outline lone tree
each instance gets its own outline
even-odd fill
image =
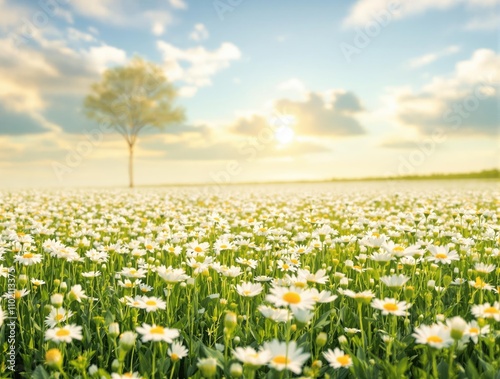
[[[135,56],[128,65],[106,70],[101,81],[91,86],[91,93],[84,99],[84,108],[87,116],[116,130],[125,138],[129,149],[129,187],[134,187],[133,170],[133,164],[134,148],[140,131],[147,127],[162,128],[169,124],[182,122],[185,118],[183,109],[179,107],[174,107],[173,102],[176,97],[176,90],[168,81],[161,68],[154,64]]]

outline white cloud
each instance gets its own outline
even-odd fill
[[[157,46],[163,56],[163,66],[166,74],[169,80],[182,82],[189,87],[194,87],[198,88],[210,85],[212,84],[212,77],[220,71],[228,67],[232,61],[241,59],[241,53],[238,47],[231,43],[226,42],[221,44],[219,48],[211,51],[201,46],[190,48],[184,50],[163,41],[158,41]],[[183,92],[192,94],[194,90],[190,89]]]
[[[62,6],[59,6],[55,8],[54,12],[55,16],[56,16],[66,21],[67,23],[72,24],[74,23],[74,20],[72,15],[70,11],[61,7]]]
[[[179,89],[178,93],[180,97],[185,97],[187,98],[192,97],[197,93],[198,89],[196,86],[184,86]]]
[[[177,9],[187,9],[187,5],[185,1],[183,0],[169,0],[169,2],[171,5],[173,7]]]
[[[475,9],[493,8],[495,5],[500,4],[500,0],[421,0],[417,1],[413,0],[401,0],[397,2],[382,0],[358,0],[351,8],[347,17],[344,19],[343,24],[346,27],[364,26],[380,17],[388,17],[396,19],[402,19],[414,15],[423,13],[429,10],[443,10],[451,8],[458,5],[465,4],[467,7]]]
[[[170,13],[161,11],[148,11],[143,14],[146,19],[147,19],[149,24],[151,24],[151,31],[155,36],[159,36],[163,34],[168,26],[172,23],[173,19],[172,15]]]
[[[209,33],[204,24],[199,23],[194,26],[194,30],[190,33],[189,38],[195,41],[200,41],[208,39],[209,35]]]
[[[96,39],[93,35],[83,32],[80,31],[74,28],[68,28],[67,31],[67,35],[69,39],[77,41],[93,42],[97,40]]]
[[[163,25],[159,22],[154,22],[152,26],[152,33],[157,36],[159,36],[163,34],[165,30]]]
[[[281,91],[296,92],[302,94],[306,92],[306,88],[303,82],[299,79],[295,78],[291,78],[281,83],[277,86],[277,89]]]
[[[435,61],[440,58],[456,53],[460,51],[460,46],[449,46],[449,47],[439,52],[431,53],[411,59],[408,65],[412,68],[418,68],[429,64]]]
[[[500,13],[490,13],[492,14],[482,16],[478,16],[473,18],[466,24],[465,29],[470,30],[497,30],[500,25]]]
[[[79,14],[111,23],[115,24],[124,22],[124,15],[120,10],[124,7],[120,5],[120,0],[71,0],[69,3]]]
[[[440,130],[450,134],[479,135],[492,135],[500,132],[497,119],[498,115],[498,85],[500,81],[500,55],[489,49],[480,49],[475,51],[470,59],[457,63],[453,75],[443,76],[436,76],[419,90],[415,91],[409,88],[392,90],[391,96],[387,99],[388,107],[392,109],[392,114],[397,123],[401,125],[414,128],[423,134],[430,134]]]
[[[107,45],[103,44],[103,45],[96,47],[91,47],[85,54],[93,68],[99,72],[101,72],[108,68],[110,65],[117,64],[124,64],[127,60],[127,56],[125,51],[112,46]]]

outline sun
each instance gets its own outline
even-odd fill
[[[292,128],[291,128],[287,126],[281,126],[281,127],[277,129],[275,133],[275,137],[277,141],[280,145],[285,145],[290,143],[293,139],[295,134]]]

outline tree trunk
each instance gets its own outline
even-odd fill
[[[133,152],[134,146],[133,144],[129,144],[129,187],[132,188],[134,187],[133,170]]]

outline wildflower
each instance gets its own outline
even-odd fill
[[[142,342],[149,342],[147,341],[159,342],[164,341],[168,343],[172,343],[175,338],[179,337],[179,332],[177,329],[173,329],[165,328],[161,326],[154,325],[150,325],[146,323],[142,323],[142,327],[136,327],[137,332],[142,335]]]
[[[44,285],[45,283],[45,281],[39,279],[31,278],[31,283],[35,286],[39,286],[37,287]]]
[[[234,358],[243,363],[247,366],[251,367],[255,369],[259,367],[268,363],[272,356],[271,352],[268,350],[262,349],[257,352],[256,350],[251,347],[238,347],[234,349],[233,354]]]
[[[408,304],[404,301],[399,302],[395,299],[389,298],[385,298],[384,300],[376,299],[373,300],[372,305],[373,308],[381,310],[383,315],[387,315],[391,314],[397,316],[405,316],[408,314],[407,309],[411,308],[411,304]]]
[[[476,289],[478,289],[491,291],[495,288],[493,286],[483,280],[478,276],[475,281],[469,281],[469,285]]]
[[[295,341],[285,342],[281,342],[277,340],[272,340],[274,341],[264,343],[263,348],[271,353],[271,358],[268,364],[270,367],[278,371],[288,370],[296,374],[300,374],[302,370],[303,365],[310,355],[309,353],[304,353],[302,348],[298,348]]]
[[[474,270],[479,273],[482,274],[488,274],[494,271],[496,267],[496,265],[492,264],[476,263],[474,266]]]
[[[490,305],[490,303],[486,303],[479,305],[474,305],[471,310],[472,314],[477,318],[491,318],[495,320],[496,321],[500,321],[500,302],[495,302],[494,304]]]
[[[352,359],[349,355],[344,353],[341,349],[335,348],[334,350],[328,349],[327,352],[323,352],[323,355],[328,362],[330,366],[336,369],[341,368],[347,368],[353,365]]]
[[[411,335],[416,338],[416,342],[420,344],[426,344],[433,348],[440,349],[448,347],[454,342],[450,334],[450,330],[445,325],[438,323],[440,324],[426,325],[422,325],[415,329],[415,332]]]
[[[173,362],[176,362],[181,359],[187,356],[188,352],[188,349],[181,343],[174,341],[170,346],[167,352],[167,353]]]
[[[67,311],[63,308],[56,308],[54,307],[46,318],[45,323],[49,328],[53,328],[57,325],[68,320],[73,314],[73,312],[69,311]]]
[[[68,295],[71,300],[75,300],[79,302],[81,302],[82,299],[86,299],[88,297],[85,295],[85,291],[82,288],[82,286],[78,284],[71,287],[71,289]]]
[[[14,256],[14,261],[23,265],[27,266],[40,263],[41,262],[43,258],[41,254],[37,254],[29,252],[25,252],[24,254],[19,254]]]
[[[271,307],[263,305],[259,305],[258,309],[262,314],[263,316],[272,320],[276,322],[286,322],[290,320],[291,319],[291,315],[289,313],[286,309],[278,309]]]
[[[157,311],[158,309],[165,310],[166,308],[166,302],[156,297],[150,297],[144,296],[140,298],[139,299],[139,303],[138,307],[142,309],[145,309],[148,313],[151,312]]]
[[[266,296],[266,300],[278,307],[286,306],[290,306],[293,311],[297,309],[313,309],[314,304],[315,302],[310,291],[301,289],[293,286],[288,288],[284,287],[274,287],[270,289],[270,294]]]
[[[72,324],[66,326],[49,329],[45,332],[45,339],[53,341],[57,343],[64,342],[71,343],[73,339],[80,340],[82,339],[82,327]]]
[[[480,336],[487,335],[490,331],[490,325],[486,325],[482,327],[480,327],[476,320],[472,320],[467,326],[465,330],[465,336],[468,337],[476,344],[478,343],[478,337]]]
[[[142,378],[138,372],[129,372],[124,374],[112,373],[111,375],[111,379],[142,379]]]
[[[403,286],[409,279],[409,278],[404,275],[400,274],[401,275],[384,276],[380,278],[380,281],[390,288],[399,288]]]
[[[246,297],[254,297],[258,295],[262,292],[263,288],[261,284],[259,283],[244,282],[239,285],[236,285],[236,291],[237,291],[239,295]]]
[[[426,259],[429,261],[444,264],[450,264],[454,261],[460,260],[459,256],[455,250],[449,251],[449,247],[445,246],[439,246],[430,245],[428,248],[432,255]]]

